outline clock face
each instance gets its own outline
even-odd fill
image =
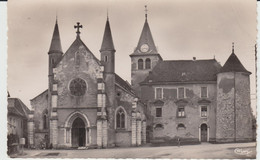
[[[149,50],[149,46],[147,44],[143,44],[140,48],[141,52],[147,52]]]

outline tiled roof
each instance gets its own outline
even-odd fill
[[[251,74],[251,72],[247,71],[242,64],[238,58],[234,53],[232,53],[222,68],[221,67],[220,73],[227,72],[245,72]]]
[[[218,80],[216,75],[219,71],[221,67],[221,66],[215,59],[211,59],[209,60],[184,60],[166,61],[162,61],[157,64],[142,83],[159,83],[172,82],[183,83],[187,82],[188,83],[193,82],[198,83],[196,82],[214,81]]]
[[[27,107],[20,99],[16,98],[8,98],[8,114],[13,114],[24,117],[25,118],[27,117],[30,110]]]
[[[129,92],[133,94],[135,94],[130,84],[126,81],[122,79],[119,75],[115,74],[115,82],[123,88]]]

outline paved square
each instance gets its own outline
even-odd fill
[[[208,159],[224,158],[227,159],[256,159],[256,143],[240,143],[220,144],[216,144],[202,143],[204,144],[197,145],[175,146],[151,147],[143,147],[121,148],[98,149],[80,150],[25,150],[26,155],[18,156],[20,158],[149,158],[153,159],[158,158],[168,158],[172,159],[179,158],[186,158],[191,159],[189,158],[201,159],[199,158]]]

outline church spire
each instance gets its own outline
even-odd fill
[[[56,21],[53,34],[51,43],[49,51],[49,55],[51,53],[55,53],[59,52],[62,53],[62,49],[61,44],[59,31],[57,19],[57,15],[56,17]]]
[[[145,4],[145,21],[141,35],[139,39],[138,45],[137,46],[134,52],[134,53],[138,54],[136,53],[145,53],[158,54],[158,52],[153,39],[150,29],[147,19],[147,7]]]
[[[107,19],[104,33],[103,38],[103,39],[100,51],[105,51],[105,50],[109,51],[107,50],[115,51],[115,50],[112,37],[110,26],[109,21],[108,12],[107,14]]]

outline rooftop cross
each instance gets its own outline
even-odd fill
[[[145,17],[147,20],[147,11],[148,13],[147,5],[145,5]]]
[[[74,25],[74,28],[77,28],[77,32],[75,33],[77,33],[77,37],[79,37],[80,32],[79,29],[84,27],[81,25],[80,26],[80,22],[77,22],[77,25]]]
[[[234,53],[234,42],[232,42],[232,53]]]

